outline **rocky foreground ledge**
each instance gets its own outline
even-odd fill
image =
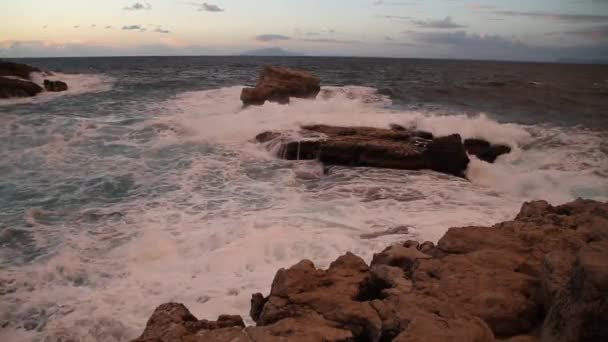
[[[375,256],[369,266],[360,258],[350,253],[341,256],[326,270],[317,269],[311,261],[304,260],[288,269],[282,269],[277,272],[269,295],[253,294],[250,315],[257,325],[246,328],[240,316],[220,316],[217,321],[197,320],[183,304],[170,303],[159,306],[149,320],[143,335],[134,341],[206,341],[426,341],[608,341],[608,204],[587,200],[578,200],[555,208],[544,201],[526,203],[514,220],[487,227],[451,228],[437,244],[409,241],[391,246]]]

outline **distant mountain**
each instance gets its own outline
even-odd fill
[[[274,48],[267,48],[248,51],[241,53],[242,56],[301,56],[304,54],[287,51],[281,48],[276,47]]]

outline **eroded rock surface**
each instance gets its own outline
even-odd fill
[[[241,99],[244,105],[263,105],[266,101],[277,102],[283,104],[289,103],[290,97],[303,98],[315,98],[320,91],[320,79],[311,73],[304,71],[272,66],[266,66],[262,71],[256,84],[255,88],[243,88],[241,95]]]
[[[327,270],[317,269],[311,261],[305,260],[276,274],[269,295],[253,294],[251,314],[257,326],[244,328],[239,317],[223,316],[215,322],[199,321],[180,304],[165,304],[156,310],[139,341],[419,341],[423,342],[446,341],[608,341],[608,238],[608,203],[578,200],[561,206],[552,206],[543,201],[526,203],[515,220],[501,223],[491,227],[451,228],[437,244],[409,241],[391,246],[374,256],[370,266],[357,256],[347,253],[333,262]]]

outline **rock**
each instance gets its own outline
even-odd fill
[[[490,163],[494,163],[498,157],[504,154],[507,154],[511,152],[511,147],[501,144],[491,144],[485,140],[479,139],[465,139],[464,144],[465,148],[468,153],[474,155],[479,158],[479,159]]]
[[[279,157],[289,160],[310,160],[317,159],[327,165],[338,165],[360,167],[374,167],[413,170],[429,169],[458,176],[462,176],[468,165],[469,159],[464,149],[460,135],[436,138],[432,140],[423,139],[408,131],[401,131],[368,127],[342,127],[322,125],[302,126],[302,130],[296,134],[292,132],[282,133],[278,135],[274,132],[264,132],[256,137],[257,141],[266,143],[273,150],[278,150]]]
[[[10,78],[4,77],[0,77],[0,98],[24,97],[28,97],[35,96],[43,90],[40,86],[32,82],[24,80]]]
[[[68,87],[66,83],[61,81],[52,81],[45,79],[44,82],[44,87],[47,91],[52,92],[58,92],[67,91]]]
[[[316,76],[308,72],[299,70],[270,66],[266,66],[261,73],[257,82],[255,88],[243,88],[241,95],[241,99],[244,105],[263,105],[266,101],[277,102],[283,104],[289,103],[290,97],[303,98],[315,98],[320,91],[320,79]]]
[[[362,234],[361,233],[360,238],[365,239],[372,239],[388,235],[393,235],[408,234],[411,227],[407,226],[396,226],[383,231]]]
[[[467,155],[463,146],[461,137],[457,133],[449,136],[436,138],[428,145],[427,153],[426,151],[428,161],[427,168],[437,171],[458,176],[461,176],[466,169],[470,160]]]
[[[30,74],[33,72],[41,72],[41,70],[37,68],[24,64],[4,61],[0,61],[0,76],[6,76],[17,77],[26,80],[30,80]]]
[[[148,321],[145,329],[141,336],[134,341],[161,341],[165,342],[174,341],[181,341],[202,331],[215,330],[229,328],[245,328],[244,322],[240,316],[221,315],[217,321],[213,321],[199,320],[194,316],[190,312],[183,304],[172,303],[168,303],[160,306],[156,309]]]
[[[532,341],[608,341],[608,242],[603,231],[608,229],[603,220],[608,218],[608,203],[578,200],[561,206],[553,206],[543,201],[525,203],[516,219],[488,227],[471,227],[451,228],[435,246],[429,242],[421,244],[412,240],[391,246],[374,256],[370,267],[360,258],[350,253],[341,256],[325,270],[316,268],[311,261],[304,260],[289,268],[279,270],[274,278],[269,295],[256,294],[252,296],[251,316],[258,325],[244,328],[239,316],[222,316],[216,321],[200,321],[179,304],[166,304],[156,309],[139,341],[337,341],[405,341],[409,342],[454,341],[488,342],[499,340],[517,342]]]
[[[608,341],[608,240],[589,243],[579,251],[575,266],[571,270],[569,281],[556,297],[554,305],[550,309],[543,326],[541,341],[571,342],[580,341]]]

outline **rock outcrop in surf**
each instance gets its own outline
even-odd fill
[[[289,103],[290,97],[303,98],[315,98],[320,91],[320,78],[308,72],[300,70],[271,66],[266,66],[262,71],[254,88],[244,88],[240,97],[244,105],[263,105],[266,101],[277,102],[283,104]]]
[[[32,80],[32,73],[36,72],[48,75],[52,75],[51,73],[43,71],[35,67],[20,63],[0,61],[0,98],[4,99],[16,97],[30,97],[35,96],[45,90],[55,92],[65,91],[69,88],[66,83],[61,81],[56,81],[44,80],[43,87]]]
[[[467,152],[489,162],[494,162],[499,155],[510,152],[509,146],[494,145],[479,139],[468,139],[463,143],[462,138],[457,134],[441,137],[434,137],[432,133],[398,128],[394,124],[391,129],[385,129],[369,127],[344,127],[321,125],[307,125],[297,132],[263,132],[256,137],[257,142],[266,144],[269,149],[276,151],[279,157],[288,160],[318,160],[327,165],[361,166],[411,170],[427,169],[462,177],[470,161]]]
[[[409,241],[391,246],[374,256],[370,264],[350,253],[340,256],[327,270],[317,269],[311,261],[304,260],[289,268],[277,271],[269,295],[256,294],[252,296],[250,315],[257,325],[244,328],[239,316],[222,316],[216,321],[197,320],[182,304],[163,304],[155,311],[138,341],[398,341],[565,341],[608,341],[608,204],[589,200],[578,200],[564,205],[552,206],[544,201],[525,203],[515,219],[489,227],[450,228],[437,244]]]
[[[38,94],[43,91],[43,88],[33,82],[21,79],[4,77],[0,77],[0,99],[3,99],[17,97],[29,97],[34,96]]]
[[[50,92],[58,92],[67,91],[68,87],[66,83],[61,81],[53,81],[45,79],[43,84],[45,89]]]

